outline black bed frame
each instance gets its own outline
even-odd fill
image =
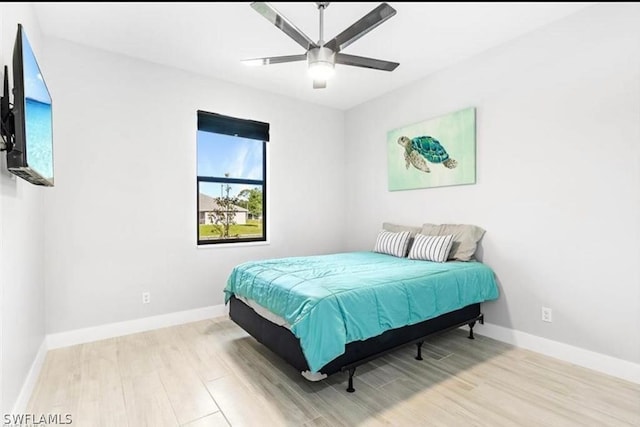
[[[338,372],[349,371],[347,392],[354,392],[353,383],[353,378],[357,366],[368,362],[406,345],[417,344],[417,360],[422,360],[421,351],[422,344],[428,336],[448,331],[466,325],[470,327],[469,339],[474,339],[473,330],[476,321],[484,324],[484,317],[480,310],[480,303],[476,303],[425,321],[412,325],[386,331],[380,335],[365,340],[348,343],[345,352],[321,368],[319,372],[328,375]],[[299,371],[307,371],[309,368],[301,348],[299,339],[288,329],[277,325],[265,319],[244,303],[232,296],[230,302],[230,318],[258,341],[270,349]]]

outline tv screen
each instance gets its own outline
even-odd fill
[[[13,109],[15,133],[14,145],[12,150],[7,153],[7,166],[9,171],[36,185],[53,186],[54,182],[53,159],[52,114],[52,100],[33,51],[23,27],[19,24],[13,55],[14,105]]]

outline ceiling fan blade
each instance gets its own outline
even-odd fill
[[[327,87],[327,82],[323,80],[314,80],[313,83],[313,89],[322,89]]]
[[[285,56],[271,57],[248,59],[240,61],[246,65],[253,66],[260,66],[274,64],[293,62],[300,61],[304,61],[308,58],[306,54],[301,54],[297,55],[291,55]]]
[[[300,45],[306,50],[308,50],[313,47],[317,47],[316,43],[311,40],[310,38],[283,16],[269,4],[265,2],[252,2],[251,7],[263,16],[270,22],[276,26]]]
[[[392,71],[396,69],[400,64],[399,63],[381,60],[370,58],[351,55],[346,54],[342,53],[337,53],[335,59],[335,63],[340,64],[354,66],[373,69],[387,71]]]
[[[396,14],[396,10],[386,3],[383,3],[377,7],[362,18],[346,29],[324,45],[327,47],[335,52],[339,52]]]

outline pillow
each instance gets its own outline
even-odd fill
[[[420,260],[424,260],[438,262],[446,262],[453,243],[453,235],[449,235],[441,236],[417,234],[408,256],[409,259]]]
[[[453,235],[453,244],[448,259],[453,259],[463,261],[468,261],[472,259],[477,248],[477,244],[485,233],[485,230],[474,225],[460,224],[424,224],[422,228],[421,234],[426,235]]]
[[[384,230],[392,232],[399,232],[408,231],[412,237],[421,232],[422,227],[407,226],[384,222],[382,226]]]
[[[394,232],[400,232],[407,231],[410,233],[410,237],[407,249],[409,252],[413,243],[415,235],[421,232],[421,227],[409,226],[400,225],[392,223],[384,222],[382,226],[383,230]]]
[[[410,233],[406,231],[395,233],[382,230],[378,235],[374,249],[375,252],[391,255],[398,257],[405,257],[407,253],[407,250],[410,237]]]

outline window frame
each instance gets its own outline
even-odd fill
[[[251,243],[263,243],[268,242],[267,217],[267,145],[268,139],[264,140],[252,138],[248,138],[262,143],[262,180],[224,177],[202,176],[197,174],[197,167],[196,170],[196,235],[197,246],[227,245]],[[201,182],[217,183],[224,184],[242,184],[262,187],[262,237],[236,238],[201,240],[200,235],[200,186]],[[216,134],[225,135],[225,133],[215,132],[210,130],[202,129],[198,126],[197,130]],[[198,114],[202,113],[207,114],[215,114],[198,110]],[[243,120],[241,119],[229,118],[233,120]],[[236,137],[242,137],[241,135],[235,134]],[[196,137],[196,147],[198,142]]]

